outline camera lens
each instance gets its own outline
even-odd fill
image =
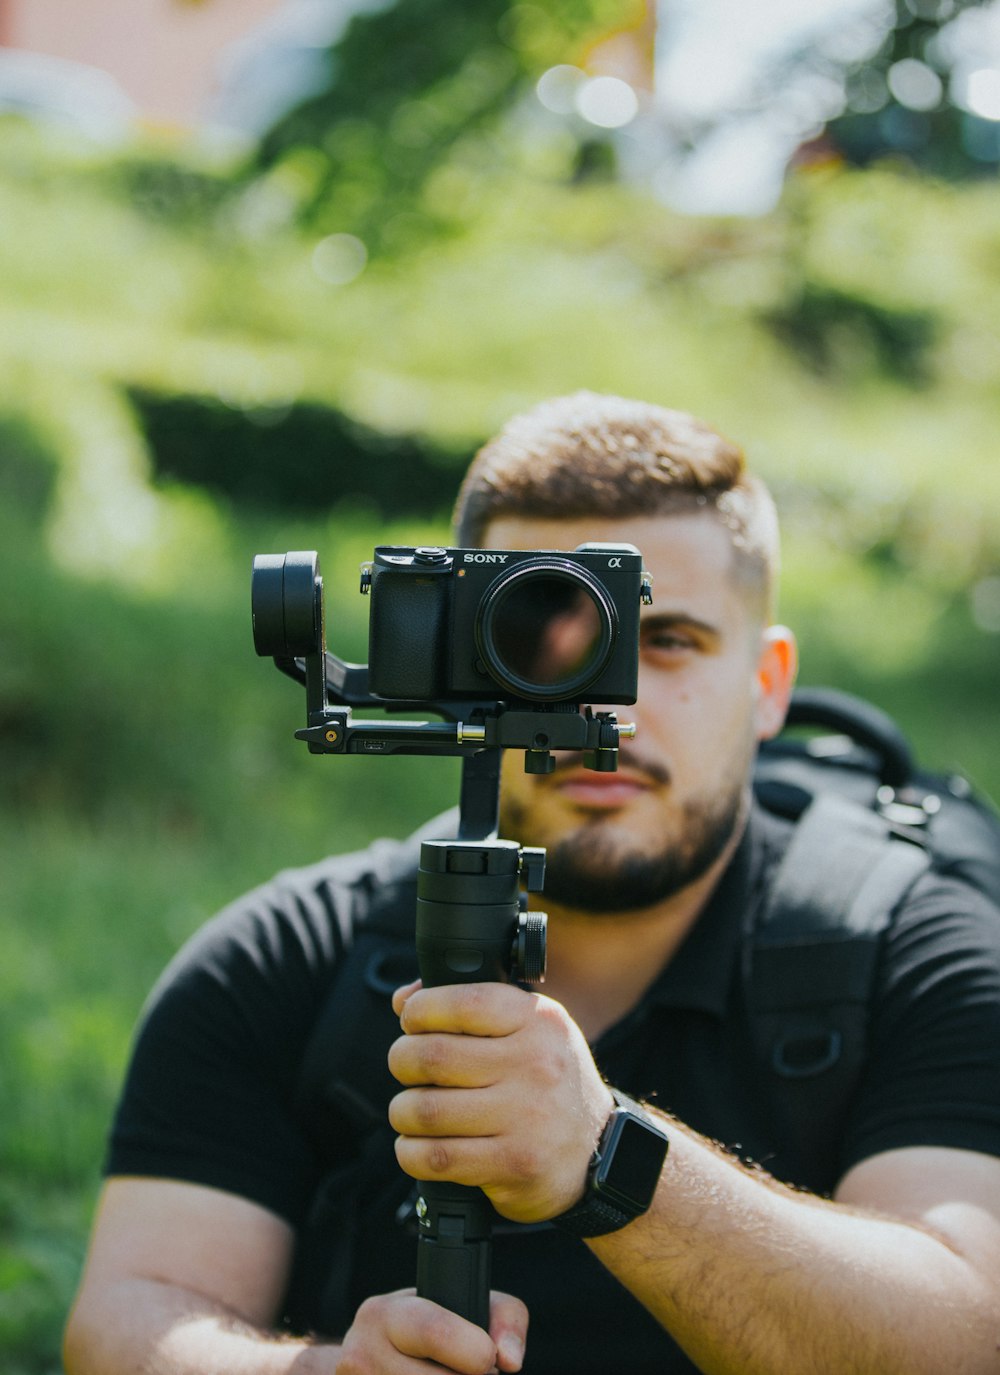
[[[486,591],[479,606],[476,629],[477,646],[488,672],[507,691],[519,697],[538,700],[575,700],[600,676],[612,652],[617,629],[616,609],[602,586],[581,567],[563,559],[541,558],[524,562],[501,575]]]

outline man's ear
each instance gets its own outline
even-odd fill
[[[798,662],[797,644],[793,632],[784,626],[770,625],[762,633],[757,671],[756,735],[758,740],[769,739],[779,732],[785,720],[797,672]]]

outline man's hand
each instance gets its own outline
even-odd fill
[[[432,1370],[467,1375],[520,1371],[529,1317],[523,1302],[507,1295],[492,1293],[489,1332],[408,1291],[371,1298],[361,1305],[343,1342],[289,1337],[274,1329],[293,1254],[294,1235],[288,1223],[255,1204],[225,1192],[170,1180],[117,1178],[105,1186],[84,1281],[67,1328],[64,1368],[72,1375],[199,1375],[221,1371],[253,1375],[413,1375]]]
[[[361,1305],[345,1338],[336,1368],[338,1375],[415,1375],[430,1368],[452,1371],[459,1375],[486,1375],[489,1371],[518,1372],[522,1366],[528,1317],[524,1303],[509,1295],[492,1293],[489,1333],[408,1289],[368,1299]]]
[[[589,1160],[615,1104],[596,1067],[583,1034],[562,1006],[552,1000],[499,982],[423,988],[417,983],[396,991],[393,1004],[405,1033],[389,1050],[389,1069],[405,1088],[390,1104],[388,1119],[399,1135],[395,1149],[401,1168],[418,1180],[444,1180],[481,1187],[501,1214],[519,1222],[541,1221],[558,1215],[582,1197]]]

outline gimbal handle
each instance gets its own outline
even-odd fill
[[[447,841],[430,840],[422,843],[417,885],[416,942],[419,969],[425,986],[472,982],[540,981],[545,975],[545,916],[522,910],[521,879],[533,891],[541,888],[544,876],[544,852],[488,836]],[[491,1280],[491,1231],[493,1208],[480,1189],[447,1182],[423,1181],[418,1205],[417,1293],[488,1329]],[[463,781],[461,833],[489,818],[488,790],[499,791],[499,751],[484,751]]]

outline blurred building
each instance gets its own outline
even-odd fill
[[[11,89],[10,104],[44,98],[47,84],[53,97],[67,99],[75,82],[82,102],[88,90],[97,101],[102,78],[109,110],[116,89],[123,109],[130,104],[142,119],[154,125],[186,127],[200,122],[217,97],[227,50],[284,6],[287,0],[0,0],[0,86]]]

